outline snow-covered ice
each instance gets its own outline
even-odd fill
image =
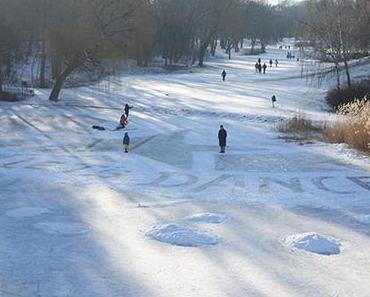
[[[209,245],[214,245],[219,242],[219,238],[216,236],[190,227],[172,223],[166,224],[155,226],[150,230],[146,232],[147,236],[153,239],[170,244],[175,245],[186,247],[195,247]]]
[[[219,224],[224,222],[227,218],[226,216],[222,214],[212,213],[199,213],[201,214],[196,214],[188,216],[184,219],[190,222],[197,223],[204,223]]]
[[[116,75],[94,85],[63,90],[60,102],[54,103],[47,100],[48,90],[37,90],[34,98],[18,103],[0,102],[0,297],[56,296],[67,297],[250,297],[318,297],[337,296],[370,297],[370,232],[368,218],[370,214],[370,159],[341,146],[316,142],[300,145],[285,142],[275,130],[276,124],[301,112],[315,121],[332,120],[336,116],[328,113],[323,97],[330,82],[319,86],[309,77],[301,77],[301,63],[285,59],[286,52],[270,47],[267,53],[260,56],[235,55],[231,61],[221,52],[207,62],[207,67],[195,68],[190,71]],[[305,252],[291,252],[291,248],[281,244],[281,237],[309,232],[338,239],[343,245],[335,256],[327,257]],[[92,125],[115,128],[125,102],[133,106],[127,131],[131,138],[130,152],[124,155],[122,147],[123,131],[99,131],[91,129]],[[262,60],[279,59],[279,67],[268,68],[265,75],[255,74],[254,65],[259,56]],[[220,123],[228,130],[228,146],[224,155],[219,154],[217,134]],[[185,245],[208,243],[213,245],[194,248],[173,246],[176,242]],[[226,223],[209,224],[220,219],[204,214],[221,214],[227,218]],[[167,240],[167,244],[144,236],[148,230],[160,240]],[[270,97],[275,94],[278,106],[272,109]],[[221,70],[225,68],[228,74],[225,82],[221,82]],[[362,75],[370,71],[367,64],[357,71]],[[184,218],[195,215],[190,221]]]
[[[291,235],[285,238],[284,241],[288,248],[301,250],[321,255],[336,255],[340,253],[340,249],[341,245],[340,241],[330,236],[316,233],[312,232],[297,234]]]

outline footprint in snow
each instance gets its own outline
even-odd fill
[[[51,213],[51,211],[49,209],[40,207],[24,207],[20,208],[16,208],[11,210],[8,210],[4,215],[10,218],[20,219],[25,218],[29,218],[42,215]]]
[[[41,222],[39,223],[33,224],[34,227],[48,234],[74,235],[81,235],[90,232],[90,228],[87,225],[79,223],[63,222]]]

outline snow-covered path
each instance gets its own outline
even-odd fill
[[[370,255],[370,175],[365,166],[357,167],[347,162],[344,154],[336,155],[337,147],[320,143],[285,143],[272,128],[281,120],[301,111],[316,120],[330,119],[322,99],[324,90],[299,78],[301,71],[299,63],[283,59],[284,52],[274,50],[260,57],[264,60],[280,58],[279,68],[268,68],[266,76],[254,73],[255,57],[240,56],[230,61],[221,58],[211,61],[206,69],[170,74],[122,75],[93,86],[63,91],[61,102],[54,104],[45,101],[47,92],[39,91],[36,98],[20,104],[0,103],[0,296],[116,297],[121,296],[179,297],[264,296],[370,296]],[[90,129],[93,124],[114,128],[124,102],[134,105],[128,128],[132,143],[130,154],[124,154],[122,150],[123,131],[99,131]],[[218,155],[217,134],[219,124],[224,124],[229,134],[227,154]],[[331,247],[334,254],[330,256],[299,250],[301,246],[315,250]],[[278,108],[272,109],[269,100],[274,93],[278,99]],[[228,72],[227,81],[222,83],[220,74],[223,68]]]

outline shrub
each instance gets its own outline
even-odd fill
[[[323,129],[323,133],[330,142],[341,143],[346,143],[352,148],[358,149],[363,151],[370,152],[370,101],[365,99],[361,100],[356,100],[353,102],[342,105],[338,110],[338,119],[334,124]]]
[[[328,91],[326,97],[326,101],[330,107],[337,111],[341,105],[346,104],[352,102],[357,99],[364,98],[370,99],[370,80],[364,80],[353,84],[351,88],[348,87],[344,88],[339,88],[333,89]]]
[[[3,101],[15,101],[19,100],[18,96],[15,94],[7,92],[0,92],[0,100]]]

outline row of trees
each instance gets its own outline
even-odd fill
[[[181,62],[203,66],[207,54],[214,55],[218,44],[231,56],[232,51],[239,51],[243,46],[244,37],[250,39],[253,52],[258,41],[263,52],[266,45],[283,37],[299,35],[309,40],[321,60],[332,62],[336,68],[339,86],[340,66],[343,62],[347,75],[347,84],[351,86],[351,79],[348,63],[355,53],[368,51],[370,36],[370,7],[369,0],[306,0],[294,6],[287,2],[272,6],[263,1],[251,0],[57,0],[0,0],[0,80],[0,93],[4,82],[16,77],[17,70],[26,65],[32,60],[36,60],[38,65],[37,83],[40,88],[53,86],[49,100],[58,100],[60,91],[68,78],[75,71],[97,69],[104,60],[127,59],[135,60],[139,66],[146,66],[154,57],[162,57],[166,67]]]
[[[0,0],[0,74],[0,93],[4,81],[12,78],[21,65],[27,64],[31,57],[36,58],[38,65],[38,86],[43,88],[53,84],[49,100],[58,100],[60,91],[68,77],[77,70],[86,70],[98,68],[101,61],[108,59],[134,59],[139,66],[145,66],[155,57],[163,57],[164,65],[171,65],[178,62],[197,63],[202,67],[207,53],[215,54],[218,39],[231,59],[231,50],[238,51],[243,45],[243,38],[247,37],[252,40],[252,49],[258,40],[263,48],[270,42],[295,33],[292,15],[300,17],[293,6],[287,5],[271,6],[262,1],[240,0],[57,0]]]
[[[336,74],[338,88],[341,84],[340,77],[341,64],[343,64],[345,69],[347,86],[351,88],[352,83],[349,64],[347,63],[352,59],[364,55],[368,55],[368,51],[370,46],[370,0],[309,0],[307,3],[307,9],[308,13],[303,25],[303,29],[304,37],[310,41],[319,59],[323,61],[333,63]]]

